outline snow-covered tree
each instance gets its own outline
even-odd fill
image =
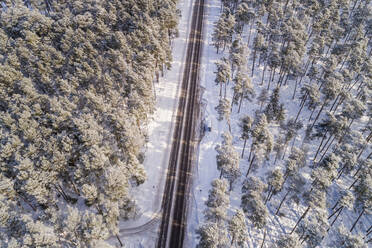
[[[239,155],[234,148],[232,144],[232,137],[230,133],[226,132],[222,134],[223,140],[222,144],[216,146],[217,156],[216,154],[217,166],[218,170],[220,170],[220,178],[223,177],[227,179],[229,181],[230,185],[230,191],[232,188],[232,186],[236,179],[240,177],[241,173],[239,169],[239,165],[240,159]]]
[[[209,192],[208,198],[205,204],[207,207],[205,211],[205,219],[209,222],[217,223],[222,226],[227,218],[227,214],[226,212],[229,205],[228,184],[226,180],[216,179],[211,183],[212,187]]]
[[[241,247],[244,246],[248,236],[247,226],[246,224],[244,212],[240,209],[237,209],[235,213],[229,222],[228,229],[230,234],[231,240],[231,244],[232,246],[236,244]]]
[[[248,101],[252,102],[252,100],[255,95],[251,81],[247,74],[240,68],[239,68],[237,73],[233,80],[234,82],[233,91],[234,91],[232,100],[232,104],[239,105],[238,109],[238,113],[240,113],[241,106],[244,99],[248,100]]]
[[[247,140],[251,137],[250,136],[252,128],[253,120],[250,116],[246,115],[240,119],[240,124],[239,124],[241,131],[241,139],[245,140],[244,141],[243,149],[241,157],[243,158],[246,145]]]
[[[273,139],[268,127],[267,119],[265,114],[261,114],[260,116],[257,116],[251,133],[252,135],[252,142],[251,149],[249,157],[250,162],[248,170],[246,174],[247,177],[252,167],[252,165],[256,160],[256,158],[258,162],[264,158],[268,159],[268,156],[272,149],[273,143]],[[252,153],[253,155],[251,159],[251,157]]]
[[[338,228],[337,235],[335,235],[335,240],[331,241],[329,245],[329,247],[336,248],[347,248],[351,247],[356,248],[367,248],[368,246],[363,239],[363,236],[359,234],[355,235],[352,234],[342,225]]]
[[[222,58],[222,59],[217,62],[216,61],[216,66],[217,70],[215,73],[216,75],[215,82],[220,85],[220,98],[222,95],[223,84],[225,87],[225,93],[224,95],[226,99],[226,86],[229,81],[230,81],[231,77],[231,65],[230,67],[229,62],[226,58]]]
[[[301,248],[302,246],[302,244],[300,243],[298,235],[295,233],[294,233],[290,235],[281,235],[278,240],[277,240],[275,244],[275,248]]]
[[[274,195],[278,193],[281,189],[283,185],[284,179],[283,174],[280,169],[275,169],[271,171],[267,174],[268,193],[267,196],[265,200],[265,203],[271,199],[272,195]]]
[[[256,228],[262,229],[267,223],[268,212],[267,208],[264,203],[263,195],[263,191],[266,189],[267,185],[263,183],[260,179],[251,176],[244,181],[242,188],[241,206],[248,218]]]
[[[196,231],[199,242],[196,247],[201,248],[212,248],[227,247],[229,243],[228,234],[226,229],[222,228],[216,223],[207,223],[202,226]]]
[[[235,17],[228,8],[224,8],[224,9],[218,20],[215,24],[213,35],[213,41],[218,53],[220,48],[222,47],[224,51],[226,46],[227,46],[232,42],[232,38],[234,30],[235,22]]]

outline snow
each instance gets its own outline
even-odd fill
[[[156,110],[148,126],[149,141],[146,146],[144,165],[147,173],[147,179],[145,183],[136,188],[131,192],[140,208],[140,215],[134,220],[120,222],[120,237],[123,243],[128,247],[154,247],[157,236],[157,230],[160,222],[161,212],[161,206],[171,147],[171,141],[173,134],[173,127],[178,101],[179,90],[184,67],[189,29],[191,25],[191,18],[193,3],[195,1],[179,0],[178,7],[181,11],[181,16],[179,24],[179,36],[172,43],[173,57],[172,68],[168,71],[166,71],[164,77],[160,78],[159,83],[155,83],[156,93]],[[115,238],[115,243],[119,243]]]
[[[180,36],[173,42],[173,58],[172,69],[168,71],[156,86],[156,111],[148,128],[149,136],[144,164],[149,177],[145,183],[132,191],[141,210],[140,216],[134,220],[120,223],[120,237],[126,247],[155,247],[160,218],[161,202],[163,194],[170,152],[170,148],[173,131],[173,122],[178,101],[179,88],[183,71],[187,40],[191,19],[193,1],[180,0],[178,7],[182,13],[179,26]],[[213,25],[220,15],[220,0],[208,0],[205,4],[204,33],[204,41],[201,61],[200,82],[203,94],[202,107],[202,113],[205,123],[212,128],[211,132],[206,132],[199,145],[192,185],[186,238],[184,247],[195,247],[198,242],[195,231],[204,221],[203,213],[211,182],[220,176],[216,164],[216,156],[215,145],[222,143],[221,134],[229,129],[225,121],[217,121],[218,115],[215,109],[219,100],[219,88],[214,81],[215,62],[224,56],[228,58],[228,50],[217,54],[212,44]],[[305,210],[307,206],[303,204],[284,203],[281,210],[285,215],[279,217],[274,214],[277,206],[285,193],[284,189],[279,195],[274,195],[267,205],[270,213],[266,228],[267,232],[265,247],[269,247],[283,234],[289,233],[296,221]],[[244,101],[241,113],[237,114],[237,109],[235,105],[231,115],[231,123],[234,147],[238,152],[242,151],[243,141],[239,139],[240,131],[238,124],[240,118],[247,114],[253,117],[255,111],[260,108],[255,98],[252,102]],[[251,142],[247,142],[245,157],[241,159],[240,168],[243,176],[234,184],[233,190],[230,194],[230,207],[227,215],[232,216],[236,209],[240,207],[241,188],[248,166],[247,156]],[[288,84],[281,87],[281,102],[285,104],[287,116],[296,116],[299,105],[298,96],[294,101],[292,98],[294,83],[289,80]],[[325,245],[341,220],[348,228],[359,213],[353,211],[345,210],[331,230],[329,235],[322,244]],[[263,180],[267,171],[277,168],[283,168],[284,160],[279,160],[275,166],[270,162],[266,162],[256,170],[252,171],[251,175],[258,176]],[[259,247],[263,237],[263,231],[248,226],[249,239],[247,247]],[[267,86],[264,80],[264,85],[260,85],[262,75],[263,65],[259,66],[257,57],[255,72],[252,80],[257,98],[263,88]],[[327,194],[333,204],[338,198],[337,187],[347,188],[351,183],[350,179],[338,181],[338,186],[333,186]],[[372,221],[366,214],[360,221],[359,226],[364,226],[359,230],[365,230],[371,225]],[[309,157],[313,157],[320,140],[315,140],[309,147]],[[278,124],[269,124],[275,140],[278,136]],[[306,123],[310,114],[305,108],[299,118]],[[305,127],[296,139],[296,145],[301,144]],[[278,73],[276,73],[275,79],[272,83],[269,95],[276,84]],[[305,177],[309,178],[310,168],[302,171]],[[228,98],[232,97],[231,82],[228,86]],[[250,72],[253,60],[249,59],[248,70]],[[265,80],[268,80],[270,70],[266,69]],[[250,45],[255,34],[255,30],[253,28]],[[247,42],[247,36],[243,36],[243,40]],[[301,86],[300,84],[297,89],[297,96]],[[289,147],[286,156],[291,152]]]

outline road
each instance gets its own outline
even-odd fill
[[[187,222],[187,205],[190,198],[190,183],[192,172],[193,156],[195,149],[195,123],[198,115],[199,107],[198,98],[199,82],[198,82],[200,63],[200,57],[202,45],[202,35],[204,8],[204,0],[195,0],[192,17],[191,28],[188,40],[186,59],[178,105],[169,163],[164,195],[162,201],[162,208],[163,212],[157,245],[158,248],[164,248],[168,247],[175,248],[182,248]]]

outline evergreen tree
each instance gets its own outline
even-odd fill
[[[269,123],[274,120],[277,122],[280,111],[280,105],[279,100],[280,98],[279,93],[279,89],[278,87],[274,89],[269,101],[269,102],[264,111],[265,114]]]
[[[280,236],[278,240],[276,241],[275,246],[277,248],[301,248],[302,246],[299,240],[299,238],[297,234],[295,232],[294,234],[288,235],[284,235]]]
[[[264,158],[268,159],[268,157],[272,149],[273,143],[273,139],[271,134],[268,128],[268,125],[267,120],[265,114],[261,114],[260,116],[257,116],[251,134],[252,132],[252,143],[249,158],[248,160],[250,161],[248,170],[246,174],[247,177],[249,173],[255,160],[260,161]]]
[[[232,246],[236,244],[241,247],[244,246],[248,235],[244,212],[240,209],[237,209],[236,212],[229,222],[228,229],[230,234],[231,240],[231,244]]]
[[[231,68],[227,59],[226,58],[222,58],[220,61],[216,62],[217,71],[215,72],[216,76],[215,82],[220,85],[220,96],[221,98],[222,94],[223,85],[225,85],[225,93],[224,95],[226,99],[226,86],[229,81],[230,81],[231,77]]]
[[[247,140],[249,139],[251,134],[252,129],[253,119],[249,116],[247,115],[240,119],[240,124],[239,124],[241,131],[241,139],[245,140],[244,141],[243,149],[241,157],[243,158],[246,145]]]
[[[363,239],[363,238],[360,234],[358,235],[353,235],[342,225],[338,228],[337,235],[335,235],[335,240],[334,240],[330,243],[330,247],[335,248],[346,248],[350,247],[361,248],[367,248],[368,246]]]
[[[207,207],[205,211],[205,217],[206,221],[216,223],[222,226],[227,218],[227,214],[226,212],[229,205],[228,186],[227,181],[222,179],[216,179],[211,183],[212,187],[209,192],[208,198],[205,204]]]
[[[265,203],[271,199],[272,195],[274,195],[278,193],[281,189],[283,185],[284,179],[283,174],[280,169],[275,169],[271,171],[270,171],[267,176],[268,192],[268,194],[265,200]]]
[[[223,133],[222,138],[223,136],[223,140],[222,145],[220,145],[216,146],[217,156],[216,155],[217,163],[217,167],[220,171],[220,178],[223,177],[227,179],[229,181],[230,185],[230,191],[232,188],[232,186],[235,181],[241,176],[241,173],[239,169],[239,162],[240,160],[239,155],[235,150],[232,144],[232,137],[230,133]]]
[[[239,105],[238,109],[238,113],[240,113],[241,106],[243,101],[243,99],[247,99],[248,101],[252,101],[252,99],[255,95],[251,81],[248,77],[246,73],[239,67],[238,71],[234,79],[233,78],[234,83],[233,90],[234,92],[232,100],[232,104]]]
[[[218,224],[216,223],[206,223],[196,231],[199,242],[197,246],[195,247],[202,248],[212,248],[225,247],[228,245],[229,241],[227,235],[227,230],[222,228],[222,230]]]
[[[218,20],[215,24],[215,26],[212,39],[216,48],[218,53],[220,48],[223,47],[223,51],[227,45],[228,47],[231,43],[234,30],[235,22],[235,18],[234,16],[228,8],[224,8],[224,9]]]
[[[267,208],[264,204],[262,194],[267,186],[259,179],[255,177],[250,177],[244,181],[242,188],[242,193],[241,206],[248,218],[256,228],[262,229],[267,223],[268,212]]]

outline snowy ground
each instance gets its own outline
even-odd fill
[[[171,141],[173,133],[173,125],[178,102],[179,89],[184,67],[184,62],[186,54],[187,40],[189,33],[189,29],[191,22],[192,7],[194,1],[180,0],[178,6],[181,11],[181,16],[179,24],[179,37],[173,41],[173,59],[171,71],[166,71],[164,77],[160,78],[160,82],[155,84],[156,90],[156,110],[148,127],[149,139],[146,149],[144,165],[147,173],[147,179],[144,184],[136,188],[131,192],[141,209],[140,215],[136,220],[120,222],[120,230],[121,238],[126,247],[155,247],[155,244],[160,217],[161,203],[162,200],[171,146]]]
[[[226,122],[217,120],[218,115],[215,108],[218,104],[219,98],[219,87],[214,83],[215,76],[214,71],[216,70],[215,63],[219,58],[228,57],[228,49],[220,54],[216,54],[216,50],[212,43],[213,23],[219,19],[221,2],[218,0],[206,0],[204,35],[205,42],[202,56],[201,77],[201,85],[204,89],[203,100],[206,103],[203,115],[206,121],[212,128],[212,132],[207,132],[201,141],[200,146],[198,163],[195,172],[192,191],[193,197],[190,208],[188,223],[186,242],[185,247],[195,247],[197,243],[195,231],[204,221],[204,217],[203,212],[205,208],[204,202],[208,199],[208,192],[211,187],[210,183],[220,175],[216,165],[216,156],[215,145],[222,143],[221,134],[229,129]],[[304,211],[307,206],[292,204],[288,205],[284,203],[281,212],[286,214],[281,217],[276,216],[274,212],[285,192],[281,193],[273,197],[271,201],[267,204],[269,211],[269,218],[267,226],[267,235],[264,247],[271,247],[280,235],[289,233],[296,221]],[[254,112],[260,108],[255,98],[252,103],[245,101],[243,104],[241,113],[237,114],[237,107],[233,108],[231,115],[232,134],[234,138],[234,147],[238,152],[242,152],[243,141],[239,139],[240,135],[240,129],[238,126],[238,120],[244,115],[254,116]],[[247,143],[246,156],[240,161],[240,168],[243,176],[235,183],[233,191],[230,194],[230,207],[228,215],[232,216],[236,209],[240,207],[241,185],[244,179],[248,166],[247,155],[249,152],[249,146]],[[299,104],[298,97],[292,101],[292,97],[294,84],[290,82],[286,86],[282,86],[281,91],[281,102],[284,103],[287,111],[287,117],[296,115]],[[263,231],[248,227],[249,239],[247,245],[251,248],[259,247],[262,241],[263,235]],[[262,89],[267,87],[266,83],[262,86],[260,85],[262,76],[263,65],[259,66],[257,64],[252,81],[257,98]],[[250,174],[265,179],[266,172],[275,168],[272,164],[272,160]],[[358,214],[353,211],[345,211],[338,221],[340,224],[342,219],[344,224],[349,227]],[[369,216],[364,216],[362,221],[359,224],[362,230],[367,230],[371,223]],[[319,144],[319,140],[315,140],[310,146],[310,158],[314,155],[315,147]],[[343,188],[347,188],[350,184],[350,180],[344,180],[342,183],[338,182]],[[232,92],[232,82],[228,87],[228,99],[231,100]],[[307,120],[310,114],[304,110],[300,117]],[[278,134],[274,131],[278,129],[273,123],[270,128],[273,129],[274,141]],[[295,139],[297,144],[301,143],[302,139],[301,135]],[[276,84],[278,74],[276,76],[270,90],[272,90]],[[248,70],[250,72],[253,60],[249,59]],[[328,197],[332,197],[334,203],[337,199],[331,192]],[[329,237],[337,227],[337,223],[332,228]],[[280,161],[275,166],[282,166],[285,161]],[[250,47],[255,33],[253,29],[251,38]],[[269,74],[268,70],[265,75],[265,79],[268,80]],[[326,245],[328,240],[326,238],[322,244]],[[243,40],[247,42],[247,37],[243,35]],[[290,153],[288,148],[287,155]]]

